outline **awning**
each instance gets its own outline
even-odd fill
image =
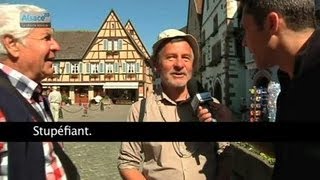
[[[55,83],[46,82],[41,84],[44,86],[101,86],[105,84],[103,82],[99,83],[84,82],[70,83],[69,82]]]
[[[138,89],[138,82],[107,82],[103,85],[103,89]]]

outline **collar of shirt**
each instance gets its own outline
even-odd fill
[[[12,85],[21,93],[23,97],[30,100],[34,91],[41,93],[42,89],[42,86],[39,82],[39,84],[32,80],[27,77],[21,73],[1,63],[0,64],[0,70],[1,70],[6,74],[8,75],[8,78]]]

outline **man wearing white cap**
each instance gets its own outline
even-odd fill
[[[58,88],[57,86],[53,86],[51,91],[48,96],[48,99],[50,103],[50,107],[53,117],[54,121],[57,122],[58,122],[59,118],[59,113],[62,100],[61,94],[59,90],[58,92]]]
[[[199,48],[196,39],[191,35],[175,29],[169,29],[160,33],[158,40],[153,46],[152,64],[155,71],[161,80],[160,88],[156,89],[154,94],[133,104],[128,115],[128,122],[199,122],[198,116],[193,113],[190,103],[191,99],[187,87],[187,83],[192,77],[193,72],[199,60]],[[229,179],[228,175],[218,173],[218,156],[215,147],[215,143],[203,142],[122,142],[118,159],[118,168],[123,179],[141,179],[174,180],[184,180]]]

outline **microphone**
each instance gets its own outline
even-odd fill
[[[188,91],[190,96],[193,97],[191,103],[192,108],[195,113],[196,113],[199,106],[203,106],[209,110],[212,108],[209,108],[211,103],[215,102],[218,103],[211,95],[210,93],[203,88],[200,82],[193,78],[189,80],[187,84]]]

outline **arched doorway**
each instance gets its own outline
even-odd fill
[[[215,94],[213,94],[214,98],[215,98],[221,102],[222,104],[222,90],[221,86],[219,82],[216,82],[215,84],[213,93]]]

